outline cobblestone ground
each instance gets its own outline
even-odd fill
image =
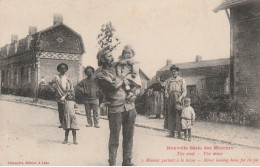
[[[194,128],[192,130],[192,136],[196,137],[221,141],[223,141],[226,143],[231,143],[237,145],[247,146],[251,147],[260,148],[260,143],[258,142],[260,138],[260,129],[249,127],[219,123],[215,123],[202,121],[196,121]],[[162,119],[150,119],[142,115],[138,115],[136,122],[137,126],[138,126],[163,130],[163,126],[164,120]],[[0,99],[7,100],[22,102],[31,103],[35,104],[32,99],[33,98],[10,95],[1,95]],[[40,99],[39,100],[36,105],[46,106],[50,106],[54,109],[56,109],[57,105],[55,101],[52,101]],[[83,115],[85,114],[83,105],[79,105],[79,109],[77,112]],[[101,118],[107,118],[104,116]]]

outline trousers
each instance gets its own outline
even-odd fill
[[[63,124],[64,110],[64,105],[66,104],[59,102],[58,103],[58,107],[59,119],[61,126]]]
[[[109,113],[108,116],[110,133],[109,142],[109,163],[111,164],[115,164],[117,155],[117,151],[119,143],[119,136],[122,125],[123,144],[122,146],[123,148],[123,162],[131,161],[132,157],[132,153],[133,141],[135,122],[137,113],[135,109],[131,109],[133,110],[116,113]]]
[[[91,110],[93,110],[93,115],[94,125],[98,125],[99,119],[99,115],[100,109],[98,104],[96,104],[85,102],[85,108],[87,119],[88,124],[92,126],[93,124],[91,114]]]

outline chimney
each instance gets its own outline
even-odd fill
[[[167,59],[166,64],[167,65],[171,65],[172,63],[173,62],[169,59]]]
[[[53,21],[54,26],[61,24],[63,24],[63,15],[61,14],[54,14]]]
[[[202,56],[197,55],[196,58],[196,62],[201,62],[202,60]]]
[[[18,35],[14,34],[12,34],[11,37],[11,43],[14,43],[18,41]]]
[[[37,32],[37,27],[31,26],[29,28],[29,35],[31,35]]]

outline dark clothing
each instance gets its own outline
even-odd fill
[[[123,129],[122,135],[123,133],[123,161],[125,162],[130,160],[131,162],[132,155],[133,139],[135,123],[136,116],[137,114],[135,109],[133,109],[133,110],[115,113],[112,113],[108,114],[110,132],[109,145],[109,160],[110,164],[114,164],[116,161],[117,151],[119,143],[119,136],[121,128],[121,124]]]
[[[84,102],[85,108],[88,124],[92,126],[93,124],[91,114],[91,110],[93,110],[93,113],[94,125],[98,125],[99,115],[99,88],[97,83],[97,79],[94,77],[90,77],[92,78],[86,78],[81,81],[77,86],[78,86],[80,91],[83,93],[84,97]]]
[[[113,113],[122,112],[124,111],[124,107],[127,111],[134,109],[135,109],[135,107],[134,103],[127,103],[126,98],[126,92],[124,88],[123,87],[124,82],[124,78],[120,76],[121,77],[117,77],[116,74],[116,70],[113,66],[111,69],[104,69],[100,72],[97,75],[97,77],[98,83],[103,92],[105,96],[106,101],[109,103],[109,113]]]
[[[181,125],[181,110],[176,109],[176,104],[178,96],[179,98],[179,93],[177,92],[173,92],[173,91],[169,93],[169,97],[166,100],[166,105],[167,103],[166,110],[167,111],[165,117],[164,128],[169,130],[170,131],[180,131],[182,130]]]
[[[64,112],[65,104],[61,102],[58,102],[58,107],[59,119],[61,126],[63,123]]]
[[[100,111],[98,103],[97,105],[96,102],[86,100],[84,103],[85,107],[85,108],[87,119],[88,124],[92,126],[93,124],[91,114],[91,110],[93,110],[93,115],[94,125],[98,125],[99,117],[99,113]]]
[[[102,71],[97,74],[97,79],[100,87],[105,96],[105,98],[108,103],[108,115],[110,132],[109,145],[109,164],[114,165],[116,161],[117,150],[119,143],[119,136],[122,125],[123,128],[123,162],[131,162],[132,155],[133,137],[134,133],[135,119],[137,114],[135,108],[134,102],[127,101],[126,92],[124,88],[124,79],[121,75],[119,78],[116,74],[116,70],[114,66],[110,69],[102,69]]]
[[[165,99],[165,117],[164,128],[167,129],[172,132],[172,131],[176,131],[180,132],[182,128],[181,127],[181,110],[177,109],[177,105],[179,102],[181,106],[183,104],[183,100],[186,95],[187,91],[186,90],[186,83],[184,79],[178,76],[179,77],[174,78],[172,77],[163,82],[164,87],[165,85],[165,95],[169,97]],[[181,100],[179,99],[180,97],[181,99]]]
[[[93,100],[98,99],[99,95],[99,88],[97,83],[97,79],[93,77],[89,78],[86,78],[82,80],[82,81],[78,83],[79,90],[83,93],[85,101],[86,100]]]

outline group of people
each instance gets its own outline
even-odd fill
[[[124,48],[118,62],[116,64],[112,55],[112,50],[110,46],[106,46],[99,51],[97,55],[98,65],[101,66],[101,70],[93,77],[95,69],[89,65],[84,71],[87,77],[78,83],[77,88],[84,96],[84,102],[87,119],[87,127],[92,127],[94,121],[94,127],[99,128],[99,107],[100,103],[99,100],[100,90],[104,95],[103,103],[105,102],[108,106],[108,116],[110,133],[109,142],[109,165],[114,166],[116,162],[117,151],[119,143],[119,136],[122,125],[123,137],[123,166],[131,166],[135,165],[131,162],[132,156],[132,152],[135,121],[137,113],[135,109],[136,90],[141,87],[141,82],[138,73],[138,63],[133,58],[136,52],[128,45],[124,47]],[[64,144],[68,143],[68,138],[69,132],[71,129],[73,136],[73,143],[78,144],[76,136],[76,131],[79,130],[75,113],[75,108],[78,108],[75,102],[75,93],[71,78],[66,75],[68,68],[68,64],[62,63],[57,66],[58,75],[56,75],[52,82],[55,86],[56,94],[56,99],[58,106],[60,126],[59,127],[65,129],[65,137]],[[91,110],[93,110],[93,122],[91,115]]]
[[[128,45],[123,48],[122,56],[119,57],[119,61],[115,63],[112,54],[112,50],[110,46],[106,46],[99,51],[97,55],[98,65],[101,66],[101,70],[93,77],[95,69],[89,65],[84,71],[87,77],[81,81],[79,83],[77,87],[84,96],[84,102],[87,119],[87,127],[92,127],[94,121],[94,127],[99,128],[99,115],[100,105],[99,96],[101,90],[104,97],[103,103],[104,101],[108,106],[108,116],[110,133],[109,142],[109,165],[114,166],[116,163],[117,150],[119,145],[119,137],[122,126],[123,136],[123,166],[131,166],[135,165],[131,162],[135,121],[137,113],[135,107],[136,89],[140,88],[141,83],[138,74],[138,63],[133,58],[135,54],[134,50]],[[175,137],[177,132],[179,138],[181,138],[181,131],[184,131],[185,136],[185,140],[191,140],[191,128],[194,123],[195,117],[194,111],[190,105],[191,102],[189,98],[185,98],[186,94],[186,84],[184,79],[179,76],[179,68],[174,65],[170,68],[173,76],[161,83],[164,88],[165,98],[165,119],[164,128],[169,130],[171,136]],[[56,98],[58,106],[60,126],[58,127],[65,129],[65,137],[64,144],[68,143],[68,137],[70,129],[73,135],[73,143],[78,144],[76,136],[76,131],[79,130],[75,113],[75,108],[77,108],[77,104],[75,102],[75,93],[71,78],[65,74],[68,69],[68,64],[62,63],[57,66],[58,75],[56,75],[52,82],[55,84],[56,92]],[[93,110],[93,122],[91,115],[91,110]]]

